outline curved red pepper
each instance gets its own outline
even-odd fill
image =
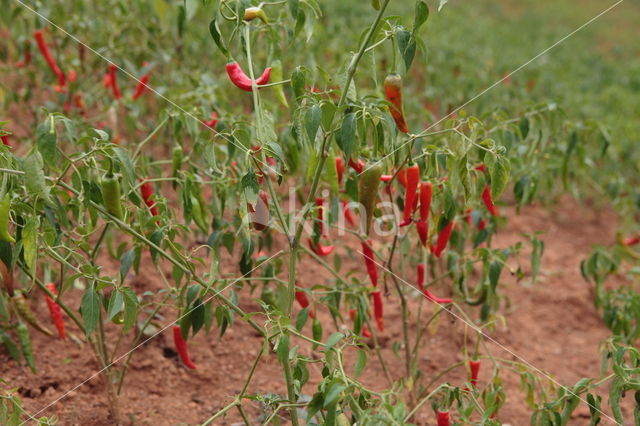
[[[407,184],[407,169],[405,168],[403,168],[398,171],[397,176],[398,181],[402,186],[406,188]]]
[[[308,239],[308,243],[310,248],[316,255],[321,256],[321,257],[330,255],[333,251],[334,249],[334,245],[324,246],[319,243],[318,244],[314,244],[312,239]]]
[[[304,309],[311,305],[308,298],[306,292],[302,291],[295,291],[295,297],[297,301],[300,305],[302,309]],[[315,314],[313,311],[309,310],[309,317],[311,318],[315,318]]]
[[[178,353],[181,359],[185,366],[191,369],[196,369],[196,366],[189,357],[187,343],[183,338],[181,332],[180,326],[176,325],[173,328],[173,332],[174,342]]]
[[[203,122],[204,124],[210,128],[215,128],[217,125],[219,121],[219,116],[216,111],[212,111],[210,114],[210,120],[207,120]]]
[[[634,237],[631,237],[625,240],[624,243],[625,246],[633,246],[639,243],[640,243],[640,235],[638,235]]]
[[[411,217],[415,201],[416,201],[416,196],[418,185],[420,181],[420,170],[418,164],[407,167],[407,178],[406,193],[404,205],[404,213],[403,220],[400,224],[400,228],[409,225],[412,221]]]
[[[477,386],[480,368],[481,364],[480,360],[469,360],[470,376],[470,383],[475,387]]]
[[[440,257],[442,253],[446,247],[448,243],[452,233],[456,222],[452,220],[440,231],[435,247],[431,248],[433,253],[436,257]]]
[[[448,411],[442,412],[444,411],[437,411],[437,426],[450,426],[450,416]]]
[[[159,212],[155,202],[152,198],[154,193],[151,183],[146,180],[140,180],[142,183],[140,187],[141,195],[143,200],[148,207],[153,217],[154,216],[158,216]]]
[[[53,298],[46,294],[45,298],[51,318],[56,328],[61,339],[66,339],[65,328],[60,306],[55,302]],[[57,295],[56,287],[54,283],[50,283],[46,285],[46,286],[52,294]]]
[[[33,34],[39,49],[52,72],[57,76],[59,88],[65,87],[66,79],[65,75],[62,71],[55,60],[52,56],[50,51],[44,39],[44,35],[43,30],[36,30]]]
[[[421,263],[417,265],[417,285],[420,291],[423,291],[424,289],[425,266],[425,265]]]
[[[361,241],[362,251],[364,256],[366,268],[372,284],[376,288],[378,284],[378,276],[376,266],[374,259],[374,255],[373,251],[371,247],[371,240]]]
[[[109,80],[109,84],[112,90],[113,95],[115,99],[121,99],[122,95],[117,82],[117,66],[114,64],[109,64],[108,68]],[[106,85],[106,79],[105,82]]]
[[[428,222],[424,221],[425,222],[421,221],[416,223],[416,227],[419,237],[420,240],[423,247],[426,247],[427,243],[428,233]]]
[[[374,313],[374,317],[376,321],[378,328],[381,332],[384,331],[383,308],[383,304],[382,293],[378,290],[372,293]]]
[[[363,323],[361,328],[362,336],[367,338],[372,336],[366,324]],[[352,321],[356,321],[355,320],[356,309],[351,309],[349,312],[350,317]]]
[[[358,159],[357,163],[352,159],[350,157],[349,162],[349,166],[354,169],[356,173],[360,174],[364,171],[365,163],[360,159]]]
[[[420,221],[424,222],[428,220],[430,214],[430,210],[432,199],[433,187],[431,182],[422,182],[420,185]]]
[[[342,157],[336,157],[335,162],[336,172],[337,170],[338,183],[340,184],[342,181],[343,176],[345,167]]]
[[[237,62],[231,62],[226,65],[226,70],[229,77],[233,84],[242,90],[251,92],[253,88],[251,79],[246,75],[240,66]],[[268,66],[263,72],[261,76],[255,80],[255,84],[259,86],[268,83],[270,76],[272,68]]]
[[[4,135],[0,137],[0,140],[1,138],[3,144],[10,147],[11,146],[9,138],[9,135]]]
[[[341,202],[344,214],[344,216],[347,222],[350,226],[356,226],[356,222],[349,206],[349,202],[346,200],[341,201]]]
[[[426,298],[438,304],[448,304],[453,302],[453,300],[449,298],[441,298],[433,295],[428,289],[424,287],[425,268],[424,264],[417,264],[417,281],[418,287],[424,294]]]
[[[492,216],[499,216],[498,210],[493,201],[490,188],[488,184],[487,184],[484,189],[482,193],[482,199],[487,209]]]
[[[132,100],[136,100],[141,97],[144,93],[148,86],[147,86],[150,79],[150,72],[148,72],[148,73],[142,76],[139,81],[132,95]]]

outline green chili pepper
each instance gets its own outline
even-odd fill
[[[378,164],[377,164],[365,169],[360,177],[358,193],[359,193],[359,201],[365,210],[366,218],[366,226],[365,233],[369,235],[375,207],[378,196],[378,190],[380,182],[380,177],[383,171],[381,166]]]
[[[0,202],[0,240],[12,243],[16,240],[9,234],[10,206],[11,201],[10,200],[9,194],[6,194]]]
[[[316,318],[313,319],[312,328],[312,335],[314,340],[318,341],[322,341],[323,330],[321,322]],[[317,344],[313,343],[313,349],[317,349]]]
[[[202,208],[199,201],[195,196],[191,196],[191,206],[192,204],[191,212],[191,216],[196,224],[205,234],[209,232],[209,228],[205,219],[204,218]]]
[[[121,192],[119,179],[114,175],[112,171],[109,171],[102,179],[101,187],[103,200],[105,206],[108,212],[115,217],[122,220],[124,216],[120,200]]]
[[[174,178],[173,185],[174,190],[176,188],[177,184],[178,175],[182,165],[183,159],[183,151],[180,145],[176,144],[172,151],[172,177]]]
[[[31,341],[29,333],[27,326],[23,323],[19,323],[16,328],[20,345],[22,350],[23,355],[33,373],[36,373],[36,369],[35,360],[33,356]]]
[[[53,336],[53,332],[48,329],[40,324],[30,308],[27,300],[24,296],[21,291],[17,290],[12,298],[17,311],[22,318],[37,330],[48,336]]]
[[[279,82],[283,81],[283,71],[282,64],[280,60],[276,60],[271,63],[272,70],[271,75],[273,81]],[[272,87],[278,100],[284,107],[288,108],[288,102],[286,98],[282,84],[279,84]]]

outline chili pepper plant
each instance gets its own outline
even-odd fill
[[[535,233],[510,246],[495,245],[495,237],[508,221],[502,208],[506,197],[518,208],[547,197],[557,181],[572,186],[569,159],[579,142],[602,141],[602,127],[564,120],[556,104],[531,105],[523,109],[452,109],[440,117],[425,113],[420,91],[411,91],[426,84],[421,74],[429,61],[430,15],[449,13],[445,2],[377,0],[356,5],[362,27],[338,27],[340,5],[309,0],[264,2],[225,0],[181,3],[158,12],[158,31],[117,7],[106,16],[134,26],[146,49],[138,45],[102,53],[101,37],[88,37],[86,47],[42,21],[23,19],[14,28],[33,34],[40,58],[27,40],[11,47],[23,57],[20,73],[47,98],[46,107],[30,110],[37,123],[27,137],[0,146],[0,278],[0,337],[7,354],[37,373],[38,349],[30,343],[33,332],[89,348],[95,355],[114,424],[125,420],[119,401],[131,361],[140,346],[162,334],[171,341],[183,367],[196,372],[200,361],[189,355],[194,336],[204,332],[224,337],[230,327],[250,326],[261,339],[260,350],[231,402],[201,421],[212,425],[226,415],[237,415],[246,424],[255,424],[246,408],[256,400],[265,405],[264,424],[276,423],[282,417],[292,424],[418,424],[500,424],[500,409],[506,399],[503,376],[517,375],[532,411],[532,424],[566,424],[584,395],[595,425],[603,408],[595,388],[612,381],[611,411],[622,420],[618,401],[625,390],[637,390],[637,351],[631,347],[638,335],[636,298],[622,290],[612,295],[600,283],[619,266],[617,258],[598,251],[583,267],[584,276],[596,283],[596,302],[616,336],[603,351],[611,375],[556,389],[527,364],[496,356],[487,348],[487,339],[503,320],[502,310],[510,305],[502,290],[513,278],[535,284],[545,244]],[[465,335],[458,349],[460,357],[431,375],[422,368],[431,348],[424,335],[449,316],[464,323]],[[251,383],[263,358],[275,353],[285,387],[281,394],[253,394]],[[161,289],[142,291],[131,283],[141,264],[152,263]],[[308,45],[352,42],[342,53],[323,62]],[[19,400],[10,392],[3,397],[0,418],[20,422]],[[197,77],[175,78],[177,63],[158,53],[161,46],[194,69]],[[323,269],[325,279],[303,283],[299,271],[309,263]],[[381,348],[389,338],[404,368],[392,369]],[[382,391],[366,384],[366,376],[379,374],[388,386]],[[565,152],[565,159],[538,165],[539,158]],[[388,337],[390,321],[400,321],[400,336]],[[460,372],[467,380],[444,381],[450,372]],[[48,310],[40,315],[33,312],[41,298]],[[206,70],[199,60],[204,54],[215,67]],[[301,354],[303,345],[312,347],[313,358]],[[0,130],[3,137],[11,134],[12,121]],[[388,317],[391,307],[400,311],[398,320]],[[63,12],[43,9],[55,20]],[[312,376],[311,364],[320,365],[318,377]],[[443,94],[442,105],[456,100]],[[24,97],[14,101],[28,110]],[[15,16],[28,13],[15,5]],[[105,266],[115,259],[117,271]],[[227,257],[237,265],[229,271]]]

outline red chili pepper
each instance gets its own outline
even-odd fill
[[[327,236],[327,232],[324,219],[324,206],[323,206],[325,201],[324,198],[320,197],[316,197],[315,200],[315,204],[317,208],[318,206],[317,220],[319,224],[320,235],[325,237]]]
[[[64,74],[53,57],[44,39],[44,35],[43,30],[36,30],[33,34],[36,41],[39,49],[52,72],[57,76],[58,81],[58,85],[60,88],[64,87],[66,82],[66,78]]]
[[[335,163],[337,174],[338,179],[338,183],[339,185],[342,181],[343,176],[345,167],[342,157],[336,157],[335,159]]]
[[[75,70],[72,69],[68,71],[68,80],[70,83],[75,82],[77,78],[77,74]]]
[[[297,301],[303,309],[307,308],[310,304],[309,300],[305,291],[296,291],[295,293],[295,297]],[[313,319],[315,316],[314,312],[311,310],[309,310],[309,317]]]
[[[484,219],[482,219],[478,221],[477,229],[480,231],[484,230],[485,229],[487,225],[487,221]]]
[[[108,68],[109,78],[109,84],[112,90],[113,95],[115,99],[119,99],[123,96],[122,95],[117,82],[117,66],[114,64],[109,64]]]
[[[242,90],[251,92],[253,90],[252,83],[251,79],[246,75],[237,62],[231,62],[226,65],[226,70],[229,77],[233,84]],[[264,85],[269,81],[272,68],[268,66],[263,72],[261,76],[255,80],[255,85]]]
[[[341,202],[344,214],[344,216],[347,222],[350,226],[356,226],[356,222],[349,206],[349,202],[346,200],[341,201]]]
[[[183,338],[181,332],[180,326],[174,324],[173,329],[174,342],[178,353],[181,359],[185,366],[191,369],[196,369],[196,366],[189,357],[187,343]]]
[[[330,255],[333,251],[334,250],[334,246],[333,245],[325,246],[321,245],[320,243],[316,244],[313,243],[312,239],[308,239],[308,243],[310,248],[316,255],[321,256],[326,256]]]
[[[444,411],[437,411],[437,426],[450,426],[450,416],[448,411],[442,412]]]
[[[640,235],[638,235],[634,237],[631,237],[625,240],[624,243],[625,246],[633,246],[639,243],[640,243]]]
[[[378,328],[381,332],[384,331],[383,308],[383,304],[382,293],[378,290],[372,293],[374,313],[374,317],[376,321]]]
[[[484,189],[482,193],[482,199],[487,209],[492,216],[499,216],[498,210],[493,201],[490,188],[488,184],[487,184]]]
[[[417,284],[420,291],[423,291],[424,289],[425,266],[425,265],[421,263],[417,265]]]
[[[370,278],[371,282],[374,287],[377,287],[378,283],[378,276],[376,266],[374,259],[374,254],[371,246],[372,244],[370,239],[366,241],[362,241],[361,244],[366,266],[367,272]]]
[[[403,220],[400,224],[400,228],[409,225],[412,221],[411,217],[413,209],[414,204],[416,200],[416,194],[419,182],[420,182],[420,170],[418,164],[411,165],[407,169],[407,178],[406,193],[404,207],[404,213]]]
[[[475,170],[479,171],[483,173],[486,173],[486,168],[484,164],[481,164],[477,166],[476,165]]]
[[[0,140],[1,138],[3,144],[10,147],[11,146],[9,138],[9,135],[4,135],[0,137]]]
[[[360,174],[364,171],[365,163],[360,159],[359,158],[357,164],[353,159],[349,159],[349,166],[355,170],[357,172],[356,173]]]
[[[475,387],[477,386],[479,373],[480,368],[481,364],[480,360],[469,360],[470,374],[470,383]]]
[[[419,238],[421,242],[423,247],[426,247],[427,243],[428,233],[428,222],[424,221],[421,221],[416,223],[416,228],[418,232]]]
[[[389,74],[384,81],[384,89],[386,98],[392,105],[388,108],[400,132],[404,133],[408,133],[408,128],[404,116],[402,102],[402,78],[397,74]]]
[[[148,206],[152,216],[158,216],[159,212],[155,202],[152,198],[154,193],[151,183],[146,180],[141,180],[142,184],[140,188],[142,198],[146,205]]]
[[[219,121],[219,116],[216,111],[212,111],[210,114],[210,120],[208,120],[204,121],[204,124],[210,128],[212,128],[212,129],[216,127]]]
[[[398,181],[402,186],[406,188],[407,184],[407,169],[405,168],[403,168],[398,171],[397,176]]]
[[[112,83],[112,78],[108,70],[107,72],[103,78],[103,87],[108,89],[109,88],[111,87]]]
[[[61,339],[66,339],[65,328],[60,306],[55,302],[53,298],[46,294],[45,298],[50,314],[50,316],[56,328]],[[57,295],[56,287],[54,283],[50,283],[45,286],[49,289],[49,291],[55,295]]]
[[[361,330],[362,332],[362,336],[368,338],[372,336],[372,335],[368,328],[366,324],[362,324]],[[349,312],[350,317],[352,321],[356,321],[355,320],[356,309],[351,309]]]
[[[393,177],[393,175],[381,175],[380,179],[381,181],[386,183],[391,181]]]
[[[148,86],[148,83],[150,79],[150,72],[147,73],[141,77],[132,95],[132,100],[136,100],[141,97],[144,93]]]
[[[446,247],[448,243],[452,233],[455,225],[455,221],[451,220],[440,232],[435,246],[432,250],[433,254],[437,257],[440,257],[442,253]]]
[[[432,186],[431,182],[422,182],[420,185],[420,221],[425,222],[428,220],[430,214],[430,210],[432,199],[433,186]]]

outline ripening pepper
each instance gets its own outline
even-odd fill
[[[403,133],[408,133],[408,128],[404,116],[402,101],[402,78],[397,74],[389,74],[384,81],[384,89],[386,100],[391,104],[389,110],[396,124],[399,131]]]

